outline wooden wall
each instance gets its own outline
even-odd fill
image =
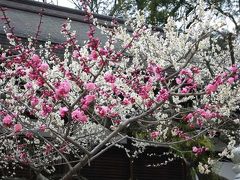
[[[96,159],[90,163],[90,165],[83,168],[80,173],[81,175],[89,180],[152,180],[187,180],[186,173],[187,175],[186,167],[185,163],[180,159],[175,159],[174,161],[170,162],[165,165],[154,167],[153,166],[161,163],[168,159],[169,157],[160,155],[168,150],[166,148],[162,148],[150,147],[145,150],[141,155],[140,153],[138,158],[131,159],[126,155],[125,150],[121,148],[113,147],[104,153]],[[35,180],[36,178],[33,171],[29,168],[25,167],[24,169],[16,169],[16,177],[21,177],[28,180]],[[62,165],[60,166],[56,166],[56,171],[54,174],[50,175],[45,174],[45,176],[55,180],[59,179],[67,168]],[[3,173],[8,174],[5,169],[0,170],[0,180]],[[149,154],[155,154],[158,156],[149,156]],[[76,177],[72,179],[77,179]],[[149,167],[147,166],[152,165]]]

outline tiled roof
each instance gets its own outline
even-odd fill
[[[87,39],[86,33],[88,29],[89,24],[84,20],[84,13],[83,11],[47,4],[37,2],[28,0],[0,0],[0,7],[7,7],[6,15],[11,19],[11,23],[14,27],[14,31],[17,36],[24,38],[31,36],[35,36],[39,22],[40,18],[39,14],[44,7],[43,23],[41,27],[41,32],[38,40],[42,41],[46,41],[50,39],[52,42],[57,43],[62,42],[65,40],[64,36],[60,33],[61,29],[61,25],[65,22],[68,17],[72,20],[71,29],[76,31],[78,36],[77,38],[80,44]],[[112,19],[111,17],[99,15],[95,15],[96,18],[98,18],[100,23],[105,24],[109,24]],[[106,41],[106,37],[100,33],[100,30],[96,30],[96,37],[100,37],[103,42]],[[0,21],[0,34],[5,34],[3,29],[4,23],[3,21]],[[121,23],[123,23],[123,20],[117,19]]]

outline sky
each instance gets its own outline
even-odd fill
[[[70,7],[71,8],[75,8],[75,5],[70,1],[72,0],[52,0],[54,1],[58,1],[58,5],[61,6]]]
[[[72,0],[45,0],[46,2],[61,6],[72,8],[75,8],[75,5],[70,1]],[[35,1],[43,2],[43,0],[37,0]]]

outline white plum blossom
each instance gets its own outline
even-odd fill
[[[61,32],[65,38],[64,42],[55,45],[49,41],[37,47],[32,39],[25,45],[19,41],[16,35],[9,28],[6,35],[11,45],[11,49],[6,49],[0,57],[0,147],[0,159],[9,159],[13,162],[25,164],[35,168],[44,169],[50,164],[56,165],[61,160],[68,165],[69,170],[62,179],[70,179],[76,171],[80,169],[109,148],[114,145],[122,147],[119,143],[122,139],[127,137],[133,140],[137,150],[132,153],[135,158],[142,153],[147,145],[166,145],[177,157],[186,158],[190,154],[198,159],[205,158],[205,162],[197,162],[196,168],[200,173],[209,174],[214,163],[207,151],[213,151],[213,142],[218,133],[227,138],[227,144],[225,148],[218,156],[232,158],[231,151],[236,144],[239,128],[230,126],[239,123],[237,112],[239,108],[240,90],[240,50],[239,38],[237,32],[231,42],[227,41],[222,29],[227,24],[217,14],[214,7],[206,8],[204,2],[200,1],[193,14],[184,20],[185,24],[179,30],[178,23],[173,18],[169,18],[163,29],[164,32],[157,32],[151,25],[147,25],[143,13],[138,12],[134,19],[128,21],[124,24],[117,25],[113,23],[113,27],[103,27],[94,20],[96,27],[90,23],[85,42],[77,42],[77,36],[82,36],[71,29],[71,21],[67,20],[62,27]],[[99,28],[107,40],[103,41],[96,37],[95,28]],[[92,16],[87,5],[83,3],[86,12],[86,19],[91,22]],[[77,165],[70,164],[69,153],[77,159]],[[5,10],[2,9],[3,20],[7,20]],[[17,48],[17,54],[12,56],[10,51]],[[62,55],[54,54],[55,49],[60,50]],[[126,149],[127,156],[131,156],[130,150]],[[131,132],[131,136],[127,136],[126,130]],[[218,43],[221,39],[224,43]],[[31,144],[34,148],[28,148]],[[167,161],[161,165],[167,165]]]

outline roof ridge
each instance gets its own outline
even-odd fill
[[[39,13],[41,8],[45,9],[44,15],[52,16],[62,18],[70,18],[70,19],[87,23],[84,19],[85,12],[81,10],[64,7],[51,4],[48,4],[31,0],[20,0],[22,1],[16,0],[1,0],[0,2],[0,6],[7,7],[20,10],[31,12]],[[120,23],[124,23],[124,19],[116,18],[109,16],[97,14],[93,14],[94,18],[96,18],[103,21],[107,21],[109,22],[113,20],[114,19]],[[61,12],[62,13],[57,13],[57,12]]]

